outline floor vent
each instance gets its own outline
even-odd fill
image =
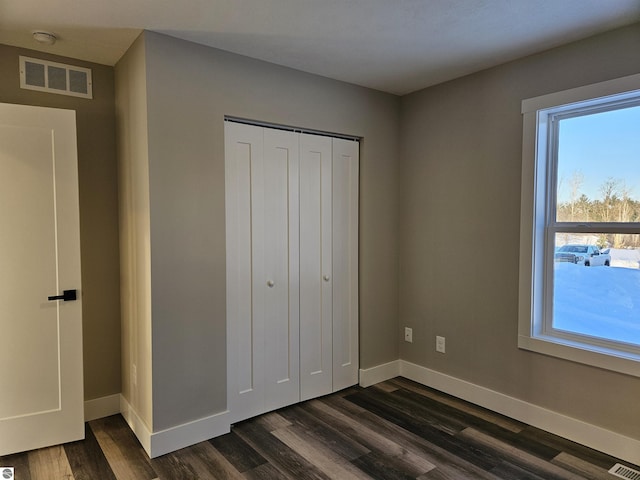
[[[632,480],[640,480],[640,471],[633,470],[620,464],[615,464],[609,471],[611,474],[621,478]]]
[[[90,69],[32,58],[20,56],[20,87],[26,89],[85,98],[92,99],[92,82]]]

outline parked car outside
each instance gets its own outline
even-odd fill
[[[568,244],[557,249],[554,258],[556,262],[568,262],[588,266],[610,266],[611,261],[611,257],[609,253],[609,249],[604,250],[601,252],[597,246],[576,244]]]

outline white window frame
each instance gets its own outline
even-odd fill
[[[640,377],[640,353],[631,349],[617,348],[615,342],[599,341],[588,341],[584,336],[560,334],[546,327],[545,319],[549,314],[550,302],[545,302],[546,291],[551,285],[549,278],[553,265],[553,257],[550,251],[556,230],[605,233],[611,231],[630,233],[640,233],[640,224],[621,224],[597,223],[586,226],[569,223],[560,224],[555,222],[550,226],[550,205],[555,206],[555,175],[549,177],[549,169],[556,166],[550,165],[555,156],[549,143],[549,125],[554,116],[581,108],[580,103],[589,101],[589,107],[610,105],[614,102],[625,102],[632,98],[640,98],[640,74],[523,100],[522,104],[523,124],[523,142],[521,198],[520,256],[518,344],[520,348]]]

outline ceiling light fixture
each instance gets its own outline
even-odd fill
[[[43,31],[33,31],[33,38],[38,42],[42,44],[49,45],[53,45],[56,43],[57,37],[55,34],[49,32]]]

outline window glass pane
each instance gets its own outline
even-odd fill
[[[560,222],[640,222],[640,106],[636,106],[562,119],[558,123],[557,194],[557,207],[556,220]]]
[[[640,345],[640,234],[591,234],[557,233],[555,237],[555,247],[553,267],[553,329],[631,344]],[[612,241],[618,241],[620,248],[610,247]]]

